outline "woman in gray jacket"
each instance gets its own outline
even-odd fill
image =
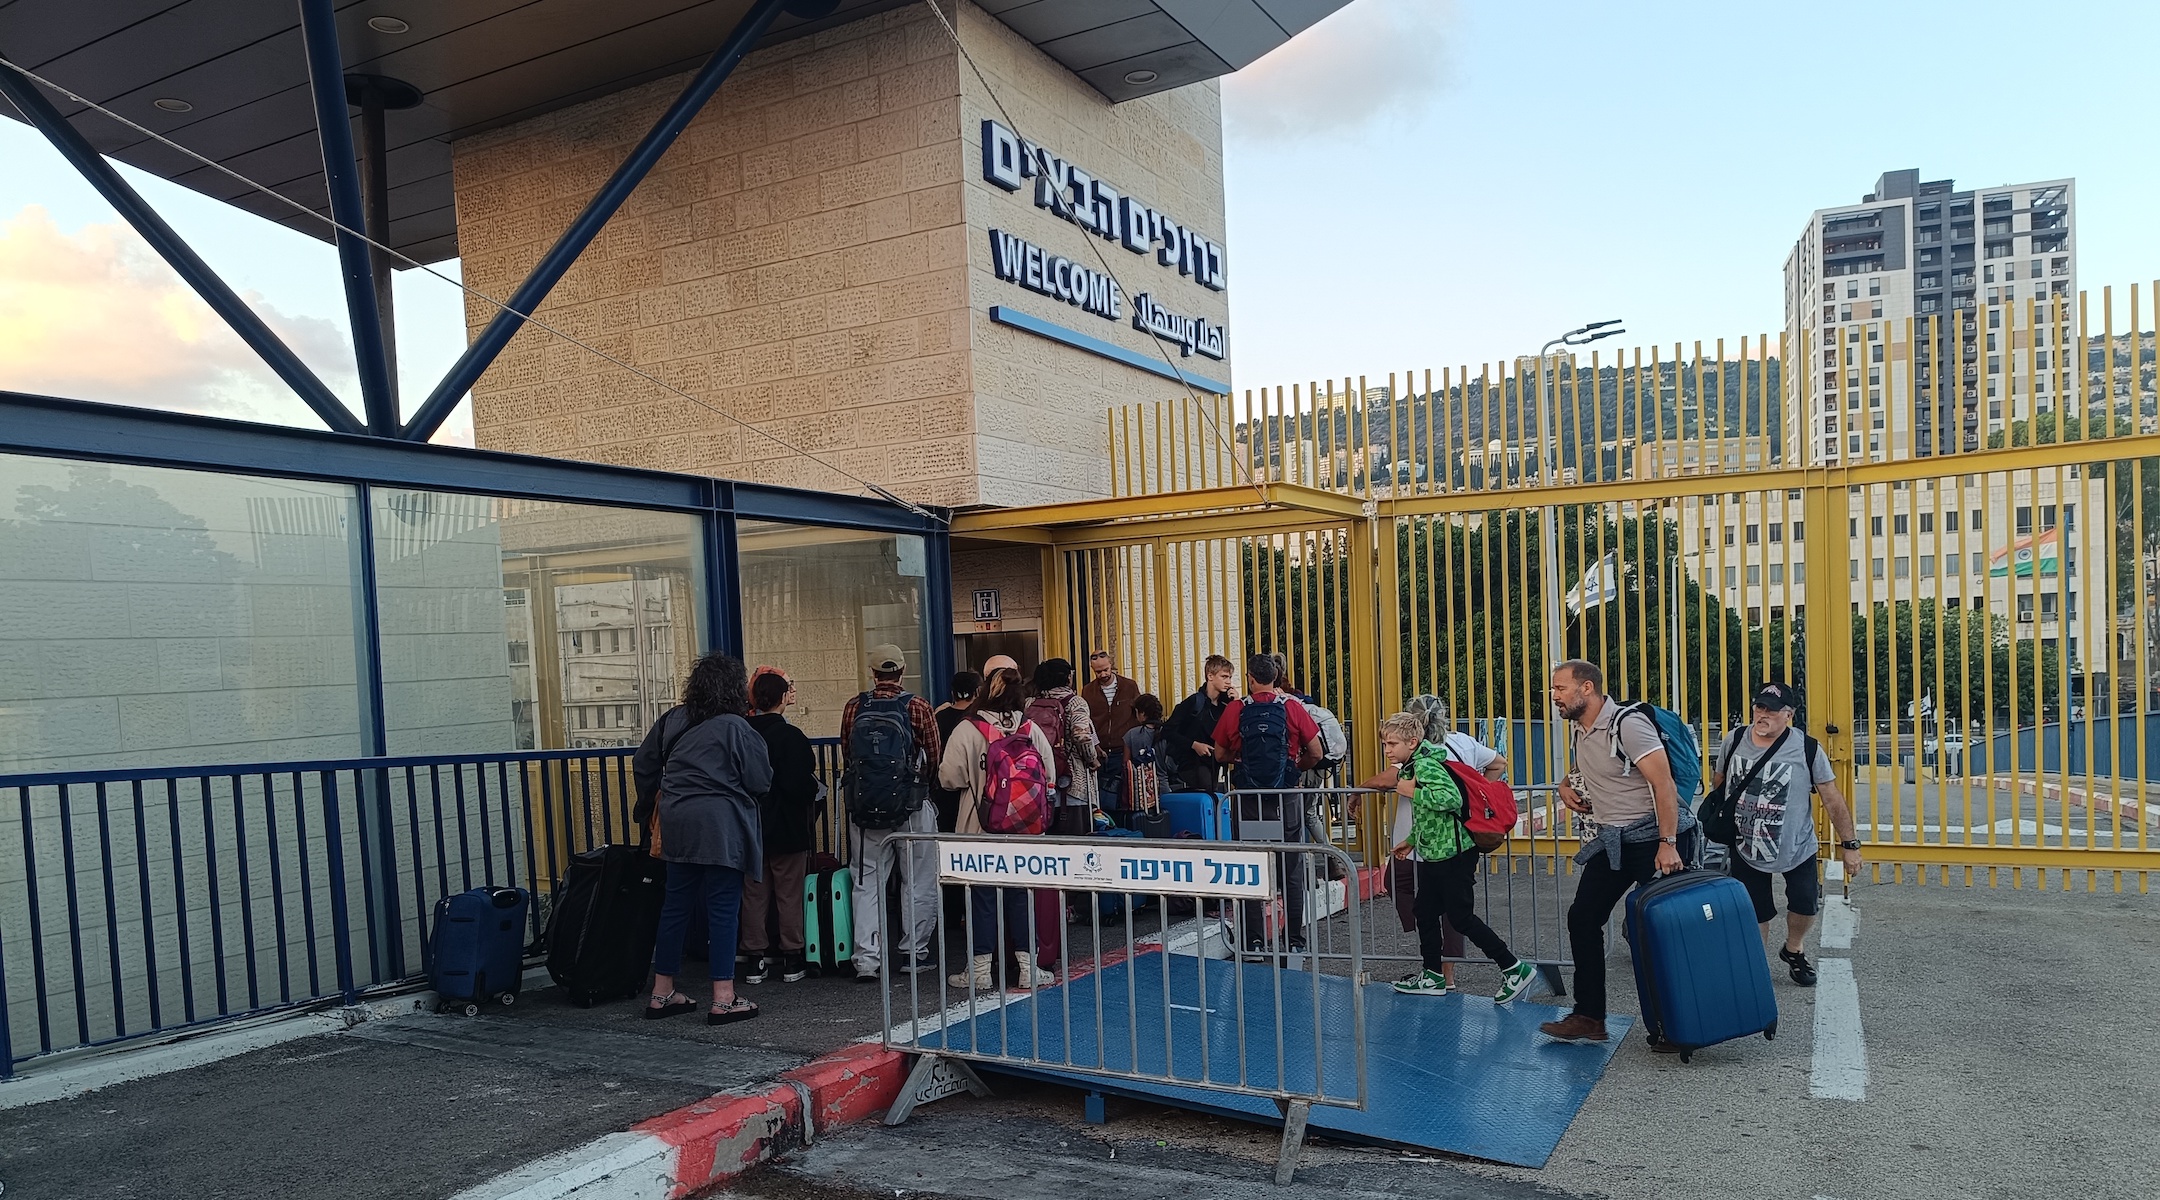
[[[656,820],[650,842],[654,855],[667,863],[668,883],[653,954],[654,986],[644,1017],[656,1019],[694,1010],[699,1004],[674,989],[693,903],[707,905],[713,997],[706,1023],[720,1025],[757,1017],[759,1007],[735,994],[734,963],[744,877],[762,879],[763,853],[759,798],[774,784],[766,743],[745,718],[748,703],[745,667],[738,659],[717,653],[698,658],[684,687],[683,702],[657,720],[633,760],[640,796],[656,796],[645,819]]]

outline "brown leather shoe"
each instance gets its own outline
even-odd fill
[[[1602,1042],[1608,1040],[1607,1024],[1603,1019],[1572,1013],[1561,1020],[1546,1022],[1539,1026],[1540,1032],[1557,1040]]]

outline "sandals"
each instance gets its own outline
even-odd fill
[[[647,1004],[643,1009],[643,1019],[652,1020],[661,1019],[693,1011],[699,1007],[697,1001],[678,992],[671,992],[660,1005]]]
[[[755,1018],[760,1015],[759,1005],[739,996],[725,1005],[716,1005],[706,1012],[706,1022],[707,1026],[721,1026]]]

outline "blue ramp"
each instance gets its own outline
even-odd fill
[[[1281,1124],[1273,1100],[1215,1089],[1240,1085],[1274,1091],[1281,1073],[1289,1089],[1351,1102],[1357,1093],[1350,980],[1342,977],[1152,952],[924,1035],[922,1047],[997,1055],[1010,1061],[977,1064],[983,1068],[1230,1117]],[[1537,1024],[1562,1014],[1554,1007],[1519,1001],[1503,1008],[1482,997],[1402,997],[1384,983],[1365,986],[1367,1106],[1362,1110],[1315,1103],[1309,1127],[1337,1138],[1464,1156],[1524,1167],[1544,1166],[1631,1024],[1611,1017],[1612,1040],[1602,1044],[1554,1044],[1537,1033]],[[1136,1070],[1159,1079],[1136,1079],[1091,1073]],[[1316,996],[1321,1054],[1313,1053]],[[1276,1038],[1277,1004],[1282,1015],[1282,1048]]]

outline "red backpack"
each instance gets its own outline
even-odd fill
[[[1047,827],[1050,804],[1050,782],[1044,761],[1030,734],[1031,724],[1024,720],[1012,733],[1004,733],[988,722],[977,718],[974,722],[986,741],[984,762],[985,780],[977,811],[979,822],[984,831],[996,834],[1041,835]]]
[[[1444,763],[1456,782],[1464,800],[1461,821],[1475,848],[1481,853],[1490,853],[1502,847],[1518,821],[1518,810],[1511,786],[1506,781],[1489,778],[1450,755]]]
[[[1073,777],[1070,764],[1070,754],[1067,742],[1066,704],[1064,699],[1040,696],[1029,701],[1024,711],[1025,718],[1040,728],[1053,748],[1055,775],[1055,783],[1060,787],[1068,787]]]

